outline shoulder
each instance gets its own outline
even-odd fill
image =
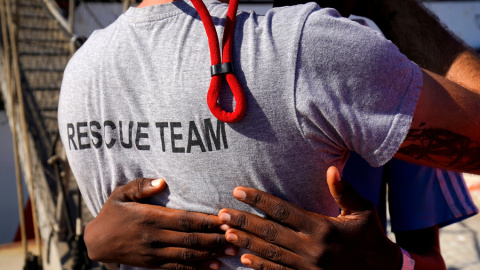
[[[336,11],[332,9],[327,9],[321,8],[315,3],[311,2],[306,4],[292,6],[280,7],[270,9],[265,15],[263,20],[265,24],[278,29],[289,29],[287,30],[296,29],[303,30],[305,24],[307,20],[310,16],[318,17],[321,19],[326,16],[336,16]],[[328,13],[332,12],[332,14]]]
[[[65,69],[63,83],[67,83],[72,80],[77,82],[86,78],[89,76],[78,76],[80,75],[95,74],[97,68],[100,68],[102,60],[108,54],[111,49],[110,42],[116,38],[118,30],[121,26],[123,20],[121,15],[115,22],[103,29],[96,30],[90,35],[86,41],[75,53],[69,61]]]

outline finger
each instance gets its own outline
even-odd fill
[[[162,231],[158,231],[153,235],[145,235],[142,237],[147,238],[144,242],[144,244],[152,248],[176,247],[197,248],[208,248],[212,247],[225,250],[230,247],[232,247],[230,243],[226,241],[224,234],[210,233],[181,232],[176,231],[160,230]]]
[[[291,229],[271,220],[268,220],[254,214],[237,210],[229,209],[222,209],[219,213],[219,219],[232,227],[235,227],[241,230],[254,235],[266,241],[273,243],[278,246],[285,247],[291,250],[297,250],[300,235]]]
[[[332,196],[341,209],[342,211],[342,215],[349,215],[356,212],[362,212],[368,210],[372,210],[373,204],[368,200],[363,197],[347,182],[341,179],[339,172],[337,168],[333,166],[328,168],[326,176],[327,176],[327,182]]]
[[[306,211],[286,201],[267,193],[256,189],[244,187],[238,187],[233,190],[233,195],[236,199],[252,206],[264,212],[271,218],[287,225],[297,230],[301,230],[307,218]]]
[[[232,247],[227,249],[194,249],[190,248],[170,247],[165,248],[157,249],[157,251],[153,256],[149,256],[152,263],[165,263],[167,260],[172,261],[176,261],[191,262],[203,260],[214,260],[220,257],[229,257],[237,255],[238,249]]]
[[[187,232],[220,232],[219,226],[223,224],[216,215],[212,215],[201,213],[187,211],[167,208],[162,206],[143,204],[136,204],[136,212],[140,214],[142,220],[137,220],[146,228],[156,229],[154,228],[169,230]]]
[[[112,196],[116,197],[123,201],[130,201],[137,202],[141,200],[152,196],[157,194],[165,189],[167,185],[165,181],[162,179],[138,178],[122,186],[117,188],[112,192]]]
[[[219,269],[221,265],[221,262],[215,260],[199,261],[191,262],[179,261],[175,261],[170,260],[166,261],[161,261],[148,264],[146,267],[154,269],[172,269],[176,270],[180,269],[185,270],[212,269]]]
[[[263,258],[250,254],[243,254],[241,258],[241,262],[246,266],[253,269],[257,269],[261,270],[262,269],[266,270],[270,269],[275,270],[287,270],[294,269],[275,263],[274,263]]]
[[[302,265],[301,265],[303,261],[302,257],[289,250],[273,244],[268,242],[253,235],[239,230],[233,229],[229,229],[226,233],[225,238],[230,242],[238,247],[247,249],[257,254],[261,257],[274,263],[291,267],[297,269],[303,269]]]

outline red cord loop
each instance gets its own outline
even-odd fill
[[[211,60],[211,70],[212,78],[207,95],[207,103],[212,114],[221,121],[229,123],[233,123],[242,119],[246,111],[246,100],[244,92],[233,71],[232,58],[233,37],[237,8],[238,10],[238,0],[230,0],[227,15],[223,39],[223,61],[221,63],[218,37],[211,17],[202,0],[191,0],[194,6],[199,14],[202,21],[208,38]],[[221,83],[224,76],[231,90],[234,96],[236,104],[233,112],[227,112],[223,110],[217,102],[220,92]],[[223,76],[217,76],[223,74]]]

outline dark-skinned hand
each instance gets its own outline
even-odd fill
[[[252,188],[238,187],[232,192],[235,198],[264,212],[268,218],[263,218],[253,214],[231,209],[222,209],[219,213],[219,218],[228,225],[225,236],[228,241],[239,247],[247,249],[257,255],[248,253],[241,256],[241,262],[246,266],[256,269],[391,269],[397,270],[401,268],[402,260],[401,252],[397,245],[388,239],[384,233],[379,221],[374,204],[360,196],[346,181],[342,181],[336,167],[330,167],[327,172],[327,181],[332,195],[341,209],[341,214],[337,217],[329,217],[306,211],[292,204],[267,193]]]
[[[217,216],[180,210],[171,209],[156,205],[142,204],[141,200],[159,193],[165,189],[167,185],[164,180],[156,179],[138,178],[125,185],[115,188],[98,215],[85,227],[85,241],[90,259],[107,263],[117,263],[146,268],[181,269],[217,269],[221,266],[218,257],[233,256],[238,250],[225,240],[224,232],[217,228],[221,223]]]

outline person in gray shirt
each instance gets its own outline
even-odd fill
[[[183,211],[198,212],[204,226],[192,228],[192,219],[168,220],[148,220],[140,224],[164,223],[166,231],[155,239],[137,235],[152,247],[173,246],[142,257],[133,252],[121,252],[134,247],[133,242],[123,245],[115,245],[117,253],[110,251],[109,256],[120,258],[122,263],[152,268],[173,268],[179,265],[198,265],[197,260],[203,260],[223,254],[235,256],[220,259],[222,269],[242,268],[239,258],[251,246],[242,246],[238,254],[233,254],[230,247],[223,247],[222,234],[191,234],[226,220],[213,217],[224,207],[259,214],[264,211],[231,199],[231,191],[238,186],[254,187],[289,201],[305,210],[326,216],[338,215],[338,204],[330,195],[324,172],[332,165],[342,169],[349,151],[356,151],[372,165],[379,166],[395,156],[411,161],[473,172],[479,172],[478,157],[471,152],[478,151],[479,127],[469,125],[479,117],[479,97],[468,83],[463,87],[443,77],[422,69],[398,51],[397,47],[374,31],[345,19],[334,9],[322,8],[312,3],[293,7],[273,9],[263,16],[243,11],[238,13],[233,46],[233,67],[245,92],[247,108],[244,118],[236,123],[226,124],[214,118],[205,102],[206,90],[210,81],[208,47],[202,24],[190,1],[147,1],[135,8],[131,8],[115,22],[104,30],[95,32],[70,61],[65,71],[59,107],[59,128],[69,161],[87,205],[92,213],[101,217],[109,214],[104,205],[116,187],[142,176],[167,179],[168,190],[149,198],[149,203]],[[215,1],[205,1],[220,32],[223,28],[223,21],[227,6]],[[87,226],[86,237],[87,247],[92,240],[105,244],[114,244],[111,238],[90,232]],[[193,235],[202,240],[194,241],[216,249],[213,253],[201,245],[192,250],[189,242],[177,241]],[[396,246],[383,241],[388,252],[398,259],[400,252]],[[446,136],[457,138],[441,149],[433,147]],[[225,108],[233,105],[231,95],[220,96],[219,102]],[[102,253],[97,254],[89,247],[89,255],[102,261]],[[451,157],[452,152],[462,152],[462,158]]]

